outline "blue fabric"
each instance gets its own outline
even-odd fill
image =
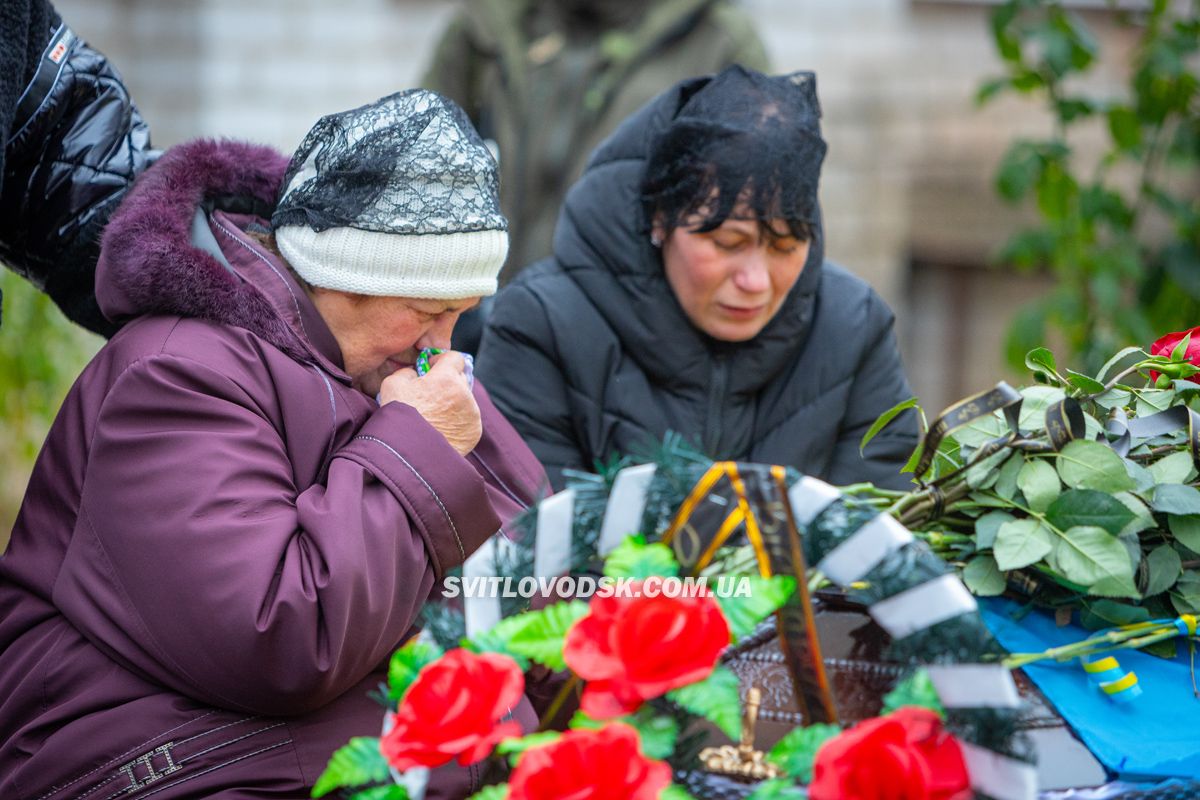
[[[1178,778],[1200,778],[1200,699],[1194,698],[1187,649],[1182,644],[1174,661],[1131,650],[1113,651],[1123,670],[1135,672],[1144,693],[1131,703],[1115,703],[1089,680],[1078,659],[1065,663],[1046,662],[1023,667],[1028,675],[1099,761],[1120,778],[1131,780]],[[1092,633],[1074,624],[1058,628],[1052,616],[1036,610],[1014,620],[1022,606],[1008,600],[980,599],[983,620],[1002,645],[1011,652],[1032,653],[1085,639]]]

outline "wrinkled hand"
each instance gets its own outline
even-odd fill
[[[482,435],[482,423],[480,411],[471,391],[465,370],[466,366],[463,356],[456,352],[446,352],[431,359],[431,369],[422,377],[418,377],[414,368],[401,368],[383,380],[379,395],[381,405],[394,401],[410,405],[445,438],[456,451],[465,456],[477,445]]]

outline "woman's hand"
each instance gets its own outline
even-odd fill
[[[482,423],[479,408],[471,392],[466,373],[466,364],[462,354],[455,352],[447,352],[431,358],[431,369],[422,377],[418,377],[414,368],[401,368],[383,380],[379,395],[380,405],[393,401],[405,403],[413,407],[462,455],[469,453],[478,443],[482,435]]]

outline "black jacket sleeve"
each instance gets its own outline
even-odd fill
[[[104,56],[79,39],[44,0],[4,4],[7,15],[28,7],[25,29],[5,27],[3,49],[8,49],[11,37],[29,40],[14,44],[38,55],[24,68],[19,94],[6,88],[2,101],[3,181],[0,185],[0,260],[49,294],[70,319],[95,332],[110,335],[116,328],[101,316],[94,295],[94,276],[101,230],[136,177],[153,161],[149,130],[134,105],[121,78]]]

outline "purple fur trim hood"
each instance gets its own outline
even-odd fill
[[[230,198],[264,210],[273,208],[289,159],[272,148],[237,141],[200,139],[171,148],[139,178],[104,230],[96,276],[96,295],[103,314],[118,325],[143,315],[170,315],[202,319],[248,329],[291,355],[301,356],[304,350],[295,333],[259,289],[227,269],[210,254],[192,244],[191,227],[196,210],[211,200],[227,204]]]

